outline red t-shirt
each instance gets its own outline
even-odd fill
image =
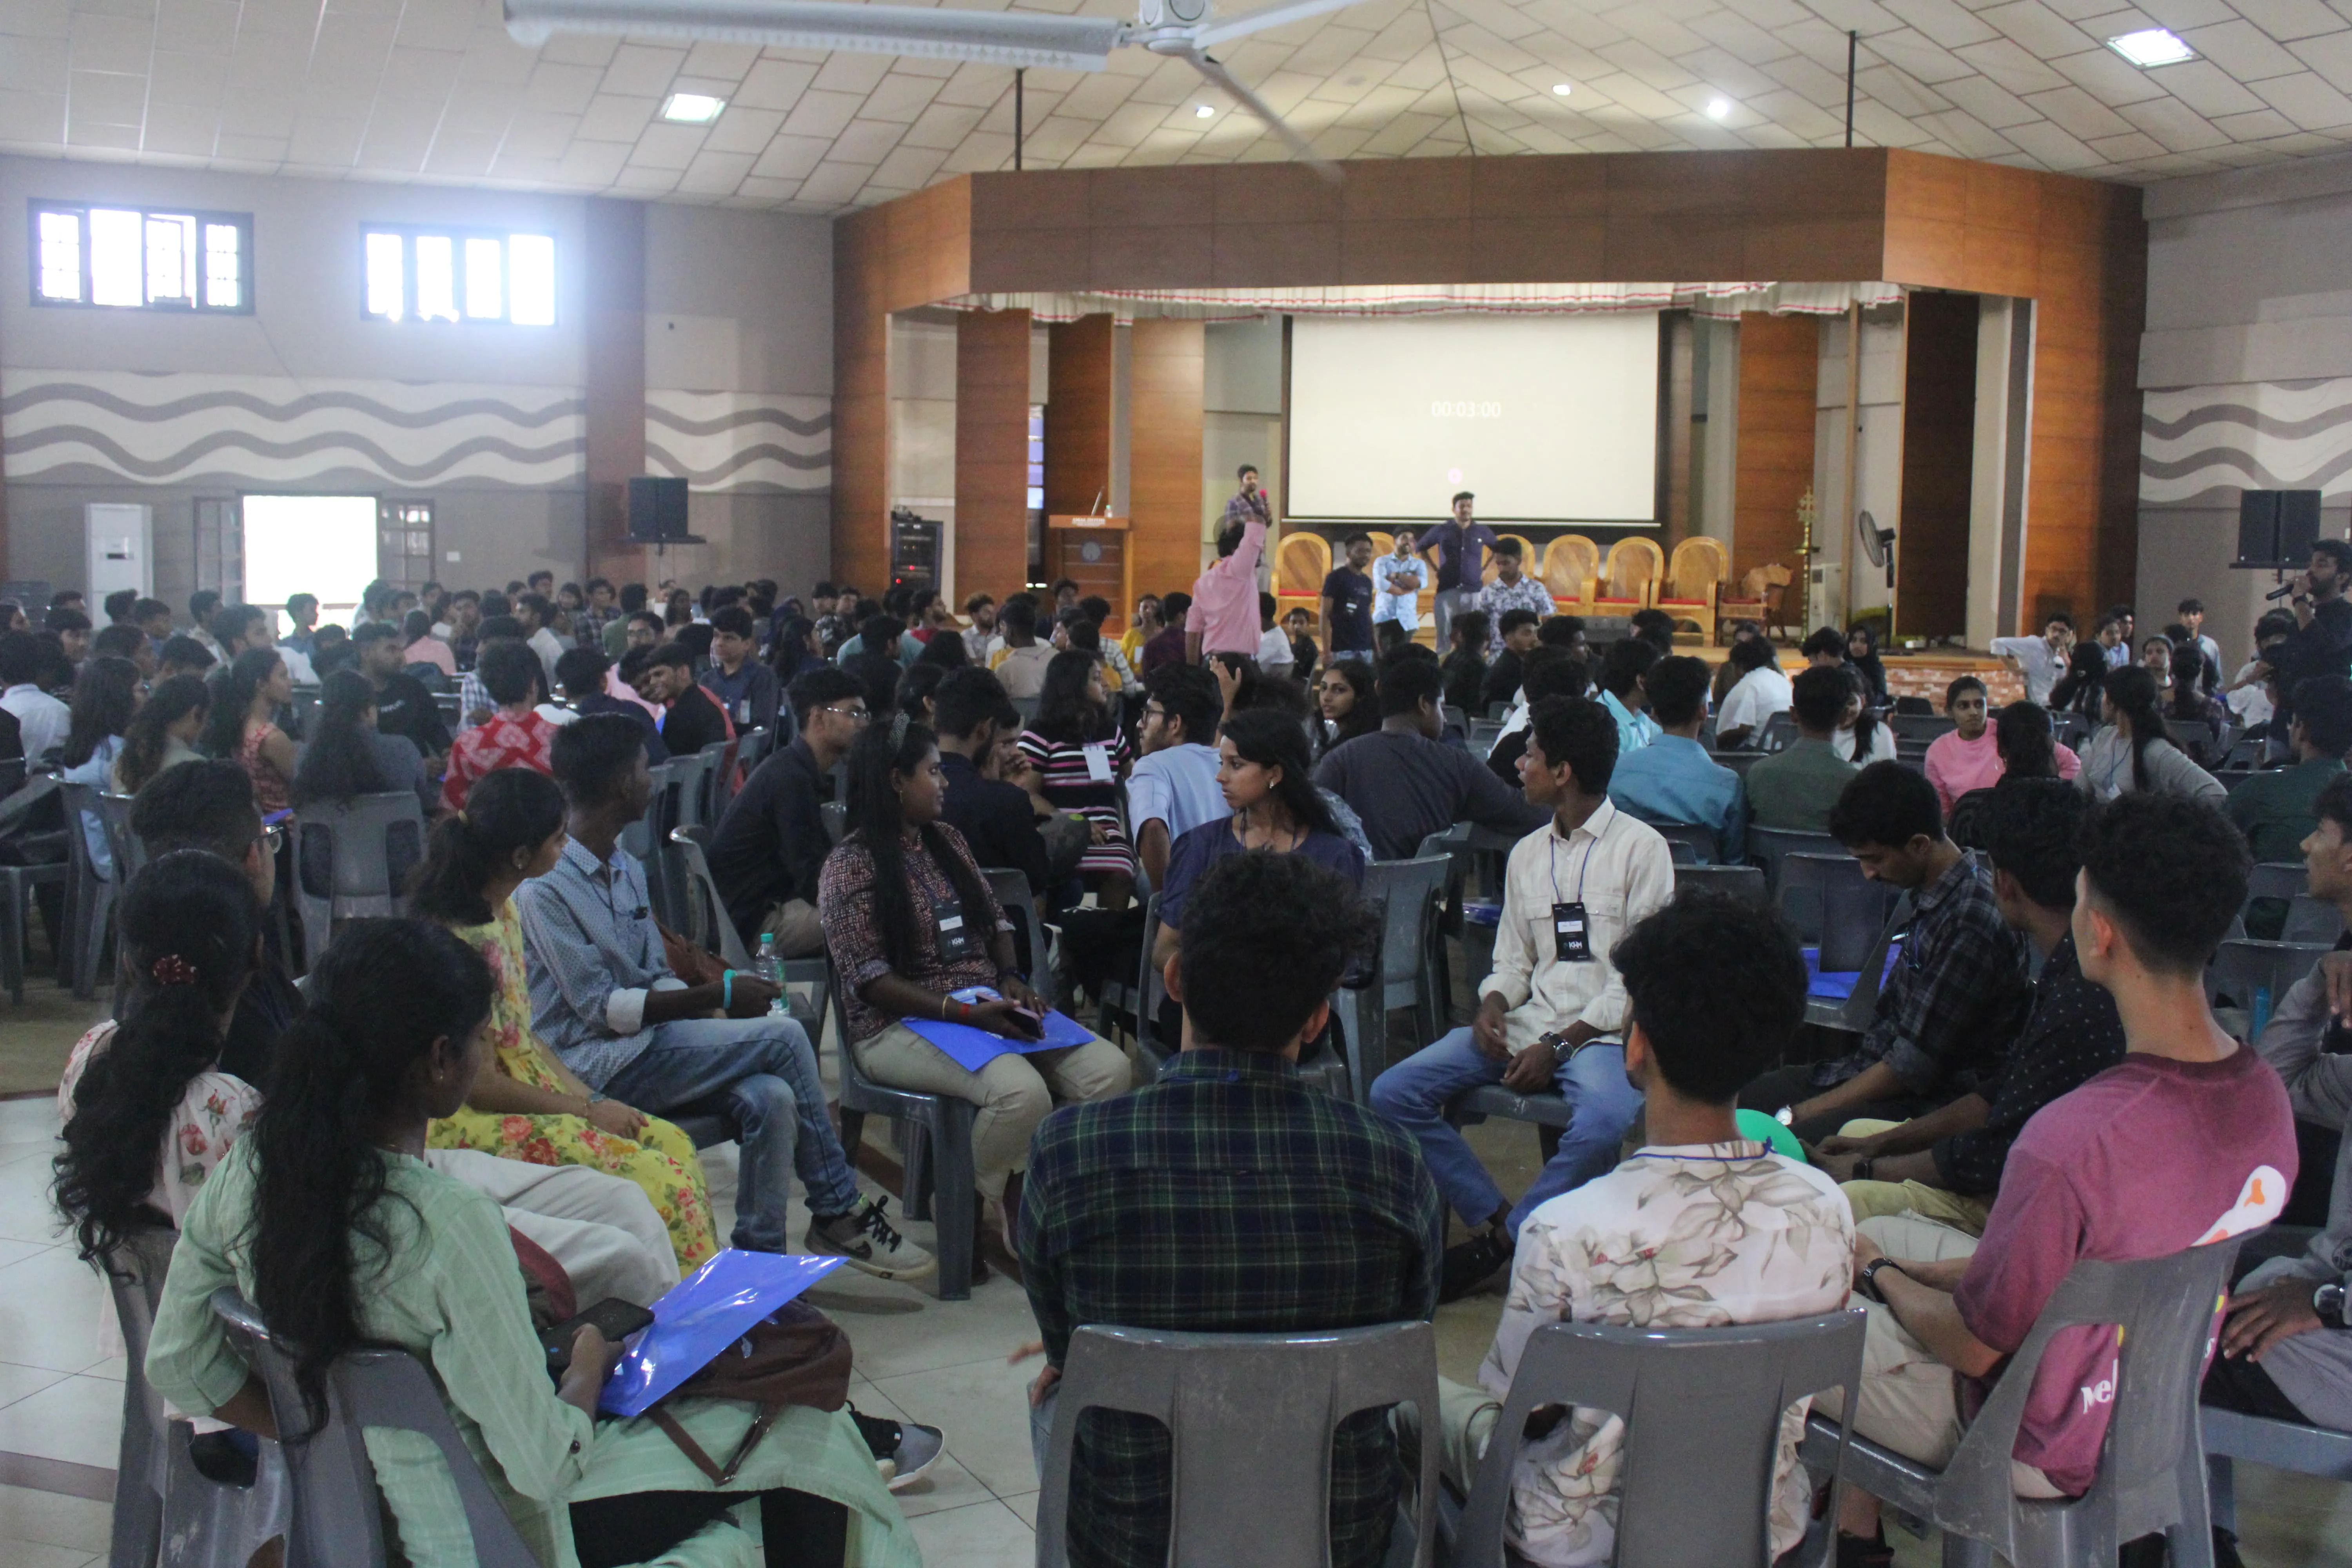
[[[446,766],[442,795],[442,808],[452,813],[463,810],[474,781],[491,772],[505,767],[526,767],[543,773],[551,773],[550,748],[557,728],[533,710],[518,719],[496,713],[486,723],[460,733],[453,743]]]
[[[2008,1354],[2021,1347],[2042,1308],[2078,1258],[2128,1260],[2164,1256],[2268,1225],[2281,1213],[2298,1165],[2289,1099],[2274,1070],[2243,1046],[2220,1062],[2189,1063],[2137,1053],[2047,1105],[2030,1121],[2010,1152],[1985,1234],[1956,1292],[1962,1322],[1984,1344]],[[2039,1368],[2012,1455],[2072,1495],[2086,1491],[2093,1479],[2112,1407],[2117,1369],[2116,1330],[2086,1325],[2065,1330],[2051,1343]],[[1969,1415],[1984,1402],[1980,1384],[1969,1389]]]

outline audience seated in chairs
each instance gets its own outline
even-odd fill
[[[2011,1148],[2030,1118],[2054,1099],[2124,1059],[2126,1037],[2111,994],[2082,975],[2070,927],[2080,866],[2079,838],[2092,807],[2081,791],[2047,778],[2021,779],[1988,793],[1983,821],[1993,898],[2003,921],[2024,937],[2042,958],[2023,1026],[1974,1089],[1934,1110],[1898,1124],[1856,1120],[1820,1144],[1816,1158],[1842,1181],[1857,1219],[1907,1212],[1981,1235]]]
[[[599,647],[581,647],[569,649],[557,659],[555,680],[563,706],[544,705],[537,710],[560,727],[579,718],[614,712],[631,719],[640,726],[650,766],[659,766],[672,760],[651,708],[630,690],[625,695],[615,695],[612,662]]]
[[[378,732],[407,739],[425,759],[439,759],[449,752],[452,741],[434,696],[419,679],[406,671],[410,655],[402,647],[400,635],[386,622],[372,622],[362,625],[351,637],[357,660],[357,671],[373,689]]]
[[[124,658],[96,656],[86,661],[78,678],[70,708],[71,725],[60,756],[60,781],[102,792],[110,787],[113,766],[122,749],[126,733],[145,697],[145,687],[135,664]],[[95,811],[83,812],[79,826],[91,867],[100,879],[112,880],[111,856],[103,823]]]
[[[1538,610],[1526,608],[1502,610],[1499,618],[1499,643],[1483,680],[1475,707],[1469,712],[1472,718],[1485,717],[1496,703],[1512,703],[1524,679],[1525,660],[1539,645],[1538,631],[1543,616]]]
[[[380,732],[376,726],[375,691],[364,677],[352,670],[337,670],[325,679],[308,742],[303,748],[293,780],[291,798],[296,806],[350,802],[354,796],[404,791],[416,795],[422,810],[430,811],[436,792],[415,745],[404,736]]]
[[[1828,832],[1830,817],[1841,794],[1859,771],[1854,763],[1837,755],[1832,741],[1853,696],[1853,684],[1842,668],[1814,667],[1800,672],[1791,684],[1793,714],[1799,737],[1780,752],[1761,758],[1747,770],[1744,781],[1754,826],[1776,831]]]
[[[1585,662],[1566,648],[1553,644],[1540,644],[1527,655],[1516,701],[1486,754],[1486,766],[1511,789],[1518,787],[1518,760],[1525,751],[1528,709],[1536,702],[1549,696],[1583,697],[1590,687]]]
[[[997,1204],[1009,1259],[1019,1166],[1053,1100],[1099,1100],[1125,1091],[1131,1077],[1124,1053],[1098,1037],[1067,1049],[997,1055],[976,1071],[967,1069],[903,1021],[912,1017],[960,1022],[1023,1044],[1041,1037],[1032,1016],[1044,1005],[1016,967],[1011,924],[958,831],[940,821],[945,782],[933,734],[911,724],[899,738],[877,725],[859,736],[848,754],[847,834],[824,864],[819,910],[842,1001],[841,1037],[868,1078],[891,1087],[961,1099],[979,1107],[971,1135],[977,1188],[983,1204]],[[962,1000],[952,994],[975,986],[995,991],[995,999]]]
[[[1316,768],[1314,783],[1340,795],[1360,818],[1379,859],[1411,858],[1423,838],[1465,820],[1490,828],[1521,834],[1541,826],[1546,810],[1502,784],[1465,748],[1442,742],[1439,701],[1443,677],[1433,658],[1405,656],[1419,645],[1405,645],[1378,678],[1381,728],[1328,751]]]
[[[1452,616],[1448,628],[1449,649],[1440,666],[1444,679],[1443,694],[1446,706],[1465,721],[1484,715],[1486,710],[1483,693],[1489,667],[1486,656],[1491,624],[1486,611],[1464,610]]]
[[[707,859],[728,918],[749,946],[761,936],[774,935],[779,955],[794,959],[820,954],[825,946],[816,910],[820,872],[830,844],[820,805],[830,795],[832,773],[870,721],[864,685],[847,671],[820,665],[794,679],[788,698],[799,733],[793,742],[761,763],[731,801],[708,844]]]
[[[554,773],[567,802],[567,840],[552,869],[522,884],[516,896],[522,918],[535,1030],[589,1089],[653,1114],[719,1104],[737,1127],[740,1158],[734,1247],[771,1252],[788,1251],[787,1188],[792,1169],[803,1180],[812,1217],[803,1245],[883,1279],[921,1276],[936,1262],[892,1228],[880,1198],[862,1198],[830,1116],[813,1047],[799,1022],[769,1011],[780,990],[757,977],[728,969],[719,980],[688,985],[674,975],[651,910],[643,868],[618,842],[623,829],[645,815],[652,787],[635,724],[615,715],[581,720],[559,732],[553,747]]]
[[[1621,753],[1609,783],[1611,803],[1639,819],[1654,824],[1681,824],[1706,827],[1715,834],[1717,864],[1738,865],[1744,862],[1747,801],[1739,775],[1714,762],[1696,739],[1705,720],[1708,671],[1705,662],[1694,657],[1675,656],[1656,661],[1643,679],[1660,735],[1630,755]]]
[[[170,767],[206,760],[195,745],[209,713],[212,694],[201,677],[190,673],[155,681],[147,700],[131,717],[108,776],[107,787],[117,794],[136,795],[152,779]]]
[[[1370,920],[1344,880],[1302,856],[1248,851],[1217,860],[1192,889],[1184,912],[1181,953],[1165,966],[1166,987],[1183,1009],[1182,1050],[1159,1082],[1107,1102],[1061,1109],[1037,1131],[1020,1209],[1019,1243],[1029,1297],[1048,1361],[1030,1390],[1039,1463],[1054,1417],[1055,1388],[1073,1331],[1087,1323],[1224,1333],[1335,1330],[1429,1318],[1436,1304],[1444,1215],[1431,1179],[1406,1136],[1349,1100],[1310,1091],[1296,1072],[1300,1046],[1324,1029],[1332,987],[1374,940]],[[1167,1432],[1147,1417],[1096,1410],[1079,1417],[1070,1479],[1068,1551],[1075,1568],[1155,1568],[1167,1558],[1171,1483]],[[1383,1562],[1398,1510],[1394,1444],[1381,1411],[1346,1418],[1335,1433],[1329,1489],[1334,1568],[1372,1568]]]
[[[979,865],[1021,870],[1042,907],[1052,908],[1057,889],[1074,875],[1089,832],[1079,819],[1058,816],[1040,817],[1034,795],[1018,784],[986,776],[983,770],[999,742],[1010,731],[1017,739],[1021,721],[995,676],[982,667],[971,666],[945,671],[934,689],[933,703],[945,789],[940,819],[960,832]],[[1041,828],[1049,822],[1055,827],[1051,842]]]
[[[430,1121],[457,1109],[478,1077],[493,984],[480,956],[448,931],[420,921],[369,921],[349,929],[315,971],[312,1003],[289,1035],[268,1100],[187,1214],[148,1350],[148,1378],[175,1404],[275,1436],[270,1401],[211,1309],[213,1292],[232,1287],[252,1303],[290,1356],[311,1417],[324,1414],[328,1370],[349,1351],[390,1344],[422,1360],[509,1518],[542,1561],[594,1567],[652,1559],[686,1540],[750,1556],[734,1508],[757,1502],[772,1564],[813,1530],[831,1527],[866,1563],[911,1561],[914,1550],[851,1414],[786,1406],[723,1495],[653,1422],[597,1422],[596,1401],[619,1350],[589,1326],[575,1334],[559,1387],[552,1385],[513,1248],[496,1207],[423,1161]],[[379,1443],[374,1471],[406,1559],[420,1563],[472,1561],[471,1533],[434,1455],[419,1456]],[[670,1409],[708,1452],[731,1452],[750,1414],[740,1403],[684,1400]]]
[[[698,684],[728,713],[739,733],[761,727],[774,733],[784,693],[775,672],[757,659],[757,630],[749,611],[739,605],[728,605],[711,613],[711,663]]]
[[[1145,682],[1147,694],[1139,731],[1141,755],[1132,768],[1128,784],[1128,806],[1146,888],[1163,887],[1173,846],[1189,832],[1233,809],[1220,787],[1221,755],[1215,741],[1224,701],[1216,677],[1196,665],[1166,665]]]
[[[1529,1337],[1550,1322],[1591,1321],[1663,1329],[1721,1327],[1835,1312],[1846,1300],[1853,1234],[1852,1219],[1828,1175],[1742,1137],[1734,1119],[1739,1085],[1782,1053],[1803,1018],[1807,977],[1793,933],[1769,910],[1719,895],[1687,889],[1628,931],[1610,955],[1628,999],[1624,1068],[1643,1097],[1644,1144],[1612,1170],[1538,1205],[1522,1226],[1501,1319],[1475,1388],[1440,1380],[1440,1469],[1457,1490],[1471,1491]],[[1565,1568],[1612,1562],[1625,1422],[1605,1409],[1567,1408],[1521,1451],[1514,1468],[1507,1540],[1523,1562]],[[1796,1457],[1805,1413],[1801,1404],[1783,1416],[1769,1530],[1773,1552],[1788,1553],[1803,1535],[1811,1511],[1811,1485]]]
[[[2305,678],[2295,689],[2288,733],[2293,759],[2288,766],[2255,774],[2227,795],[2226,813],[2246,837],[2256,863],[2287,862],[2302,858],[2303,845],[2317,826],[2315,803],[2329,785],[2346,775],[2345,755],[2352,750],[2352,681],[2338,675]]]
[[[2296,1148],[2287,1094],[2274,1071],[2215,1023],[2202,993],[2203,971],[2246,897],[2249,862],[2242,838],[2216,809],[2175,795],[2135,795],[2095,809],[2086,830],[2072,931],[2084,976],[2113,994],[2129,1055],[2042,1109],[2012,1142],[1982,1239],[1911,1215],[1863,1220],[1853,1255],[1855,1291],[1868,1302],[1868,1341],[1853,1425],[1861,1436],[1932,1466],[1946,1463],[1958,1447],[1964,1421],[2078,1259],[2150,1259],[2253,1229],[2276,1218],[2294,1173]],[[2089,1325],[2063,1331],[2038,1368],[2013,1455],[2012,1479],[2021,1497],[2080,1496],[2093,1480],[2107,1429],[2116,1355],[2113,1331]],[[1877,1525],[1877,1500],[1847,1487],[1838,1559],[1846,1568],[1891,1561]]]
[[[1132,900],[1138,861],[1121,820],[1117,784],[1129,765],[1132,753],[1127,735],[1111,710],[1103,685],[1100,663],[1094,654],[1075,649],[1054,655],[1047,665],[1035,717],[1021,733],[1019,743],[1031,766],[1024,778],[1034,797],[1044,805],[1082,816],[1089,823],[1090,839],[1078,862],[1077,873],[1096,893],[1097,908],[1115,912],[1126,909]]]
[[[2352,1111],[2352,1055],[2344,1018],[2352,1012],[2352,940],[2347,938],[2284,996],[2255,1047],[2280,1075],[2297,1119],[2339,1135],[2326,1226],[2318,1230],[2282,1225],[2249,1244],[2241,1258],[2219,1356],[2208,1371],[2204,1403],[2273,1419],[2352,1431],[2352,1332],[2347,1330],[2341,1289],[2352,1269],[2352,1139],[2341,1138]],[[2310,893],[2352,913],[2352,784],[2339,775],[2318,796],[2316,826],[2304,847]],[[2304,696],[2320,678],[2310,678],[2298,689],[2294,722],[2301,730],[2314,720]]]
[[[1551,821],[1510,851],[1492,973],[1480,986],[1481,1000],[1474,1020],[1382,1074],[1371,1087],[1372,1106],[1415,1136],[1446,1201],[1477,1235],[1447,1254],[1445,1289],[1449,1300],[1466,1293],[1510,1261],[1513,1239],[1533,1208],[1612,1168],[1641,1100],[1625,1077],[1622,1039],[1626,993],[1609,956],[1621,934],[1672,898],[1674,882],[1670,848],[1654,829],[1611,805],[1606,794],[1616,758],[1617,724],[1604,708],[1586,699],[1550,698],[1536,706],[1521,769],[1530,804],[1551,812]],[[1555,1089],[1568,1100],[1571,1118],[1557,1151],[1517,1205],[1508,1202],[1445,1113],[1448,1103],[1470,1089],[1497,1083],[1524,1095]]]
[[[1660,726],[1647,710],[1648,699],[1643,683],[1646,674],[1664,655],[1655,642],[1637,635],[1611,645],[1601,661],[1599,700],[1618,725],[1621,760],[1649,744],[1660,733]]]
[[[1717,702],[1717,737],[1718,749],[1728,750],[1751,745],[1770,716],[1793,706],[1793,682],[1780,666],[1778,649],[1760,631],[1754,637],[1742,638],[1736,631],[1725,662],[1727,669],[1738,671]],[[1825,731],[1834,726],[1834,720],[1821,728]]]
[[[1832,750],[1843,759],[1863,767],[1874,762],[1898,760],[1898,745],[1893,729],[1867,708],[1870,689],[1866,678],[1851,662],[1841,662],[1836,668],[1845,675],[1852,689],[1839,725],[1831,737]]]
[[[1315,727],[1318,762],[1347,742],[1375,732],[1381,726],[1376,677],[1367,658],[1349,656],[1332,659],[1325,666],[1313,689],[1317,706]]]
[[[500,637],[483,643],[475,674],[495,709],[488,720],[461,732],[452,744],[440,797],[443,810],[462,811],[473,781],[497,769],[518,766],[550,772],[551,746],[559,728],[533,710],[542,675],[541,660],[526,642]]]
[[[693,757],[705,747],[734,738],[737,731],[731,718],[693,679],[695,656],[683,641],[670,641],[652,650],[635,674],[634,683],[640,697],[655,708],[665,745],[673,758]]]
[[[2015,1035],[2029,998],[2027,946],[2021,937],[2003,921],[1990,885],[1945,834],[1932,785],[1899,763],[1881,763],[1861,771],[1839,799],[1828,826],[1869,878],[1910,894],[1914,907],[1899,953],[1876,997],[1872,1022],[1852,1051],[1833,1060],[1780,1068],[1748,1085],[1741,1102],[1751,1109],[1779,1111],[1808,1144],[1832,1135],[1855,1117],[1898,1121],[1932,1110],[1983,1083],[1999,1067],[2000,1047]]]
[[[237,763],[251,780],[257,805],[267,815],[289,809],[291,782],[299,760],[294,742],[277,725],[277,717],[292,700],[292,685],[283,655],[273,647],[240,651],[224,674],[214,679],[214,702],[199,745],[210,756]]]
[[[2105,727],[2094,735],[2084,752],[2077,784],[2104,802],[2126,793],[2162,792],[2200,800],[2217,807],[2223,805],[2229,794],[2224,785],[2172,744],[2168,733],[2154,677],[2146,667],[2134,665],[2108,672],[2102,685],[2102,715]]]
[[[553,780],[526,768],[494,772],[477,784],[465,812],[437,823],[410,896],[410,913],[446,925],[482,955],[495,986],[480,1072],[459,1110],[431,1123],[427,1142],[434,1149],[473,1149],[508,1159],[549,1165],[581,1164],[635,1182],[663,1219],[680,1273],[689,1272],[714,1254],[717,1242],[703,1173],[691,1140],[677,1127],[590,1089],[551,1051],[533,1028],[522,925],[511,896],[523,883],[552,869],[566,843],[564,799]]]

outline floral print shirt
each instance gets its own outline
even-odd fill
[[[1504,1312],[1478,1379],[1494,1397],[1505,1400],[1529,1336],[1549,1323],[1570,1321],[1673,1328],[1717,1326],[1814,1316],[1841,1309],[1847,1301],[1853,1233],[1851,1208],[1832,1179],[1753,1142],[1643,1148],[1611,1173],[1538,1206],[1522,1226]],[[1578,1406],[1545,1436],[1524,1447],[1514,1468],[1508,1540],[1529,1561],[1551,1568],[1586,1568],[1612,1560],[1623,1422],[1608,1412]],[[1773,1553],[1784,1554],[1801,1540],[1811,1497],[1795,1456],[1810,1399],[1783,1414],[1769,1523]]]
[[[191,1079],[168,1125],[159,1154],[156,1185],[148,1202],[180,1226],[204,1182],[257,1116],[263,1100],[260,1090],[231,1074],[215,1069],[199,1073]],[[75,1112],[74,1095],[88,1066],[110,1042],[117,1023],[110,1019],[89,1029],[74,1046],[59,1084],[58,1107],[61,1119],[70,1120]]]

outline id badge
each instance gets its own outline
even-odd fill
[[[1556,956],[1560,963],[1592,962],[1587,910],[1582,901],[1557,902],[1552,907],[1552,921],[1556,942]]]
[[[937,931],[937,956],[941,962],[951,963],[970,958],[977,950],[978,944],[957,899],[951,897],[933,902],[933,910]]]
[[[1108,784],[1115,782],[1107,746],[1100,743],[1087,743],[1083,748],[1083,754],[1089,781],[1094,784]]]

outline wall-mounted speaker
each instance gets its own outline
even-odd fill
[[[633,542],[656,543],[687,542],[691,539],[688,523],[688,483],[685,479],[645,476],[628,479],[627,504],[628,540]]]

